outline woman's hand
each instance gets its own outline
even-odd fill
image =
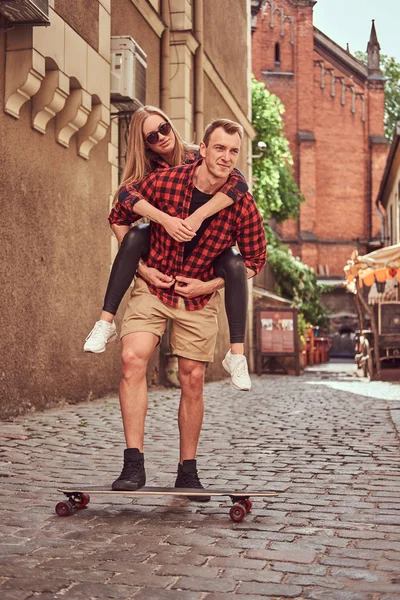
[[[189,241],[194,237],[195,231],[187,224],[182,219],[165,214],[162,222],[161,223],[169,235],[175,240],[179,242],[185,242]]]
[[[199,211],[197,210],[184,220],[184,224],[190,227],[193,231],[197,232],[201,225],[203,221],[203,218],[199,215]]]
[[[146,282],[151,284],[156,287],[163,288],[169,288],[173,285],[175,280],[170,275],[165,275],[155,268],[149,267],[144,263],[141,263],[137,271],[138,273]]]

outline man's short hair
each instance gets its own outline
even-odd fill
[[[214,131],[218,128],[223,128],[225,132],[231,135],[237,133],[242,140],[244,133],[242,126],[238,123],[228,119],[215,119],[208,124],[205,130],[203,139],[203,143],[208,147],[210,137]]]

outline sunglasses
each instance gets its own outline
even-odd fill
[[[150,144],[153,145],[157,144],[159,141],[159,135],[167,136],[171,131],[171,127],[170,123],[166,122],[160,124],[157,131],[150,132],[145,138],[145,141]]]

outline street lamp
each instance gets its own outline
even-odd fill
[[[265,142],[261,141],[259,141],[257,145],[259,152],[260,153],[256,155],[252,155],[253,160],[254,159],[258,159],[262,157],[267,148],[267,146]]]

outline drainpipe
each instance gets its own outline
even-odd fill
[[[160,47],[161,51],[160,80],[160,108],[170,117],[170,42],[171,18],[169,8],[169,0],[161,0],[161,17],[165,25],[165,28],[162,34]]]
[[[381,210],[380,207],[380,203],[378,202],[376,202],[376,209],[378,213],[381,220],[381,242],[384,247],[385,243],[385,236],[384,219],[384,215]]]
[[[373,174],[372,172],[373,158],[372,156],[373,148],[370,141],[367,163],[367,191],[366,195],[367,209],[367,224],[366,239],[368,240],[367,245],[366,252],[369,252],[369,245],[371,241],[372,237],[372,196]]]
[[[199,45],[196,51],[194,59],[194,67],[195,71],[194,78],[194,84],[195,88],[194,92],[195,103],[194,128],[195,142],[199,144],[202,140],[204,129],[204,30],[203,26],[204,22],[204,10],[203,0],[195,0],[194,5],[194,29],[195,37]]]
[[[247,352],[249,360],[249,366],[250,372],[255,372],[255,357],[257,348],[256,344],[254,326],[254,292],[253,294],[254,283],[253,278],[248,280],[248,308],[247,329],[248,333],[247,340]],[[251,0],[247,0],[247,46],[248,50],[247,65],[248,99],[248,108],[247,115],[250,122],[252,119],[252,93],[251,86],[252,62],[251,58],[252,28]],[[253,183],[252,170],[253,160],[252,141],[249,136],[247,139],[248,147],[248,177],[249,189],[252,190]],[[262,144],[258,146],[261,156],[264,150]]]

